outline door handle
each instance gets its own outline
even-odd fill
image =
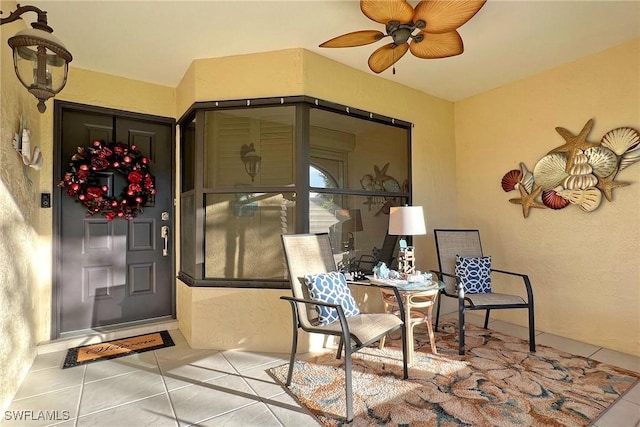
[[[163,244],[163,248],[162,255],[166,257],[168,254],[169,233],[169,226],[166,225],[161,227],[161,236],[164,240]]]

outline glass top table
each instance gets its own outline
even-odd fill
[[[359,280],[351,282],[360,285],[365,285],[369,284],[376,285],[391,286],[397,289],[401,298],[404,309],[404,320],[406,327],[405,337],[408,351],[407,357],[408,365],[412,364],[414,356],[414,326],[421,324],[426,324],[432,353],[437,354],[434,332],[432,322],[432,311],[440,290],[445,287],[445,283],[437,280],[429,280],[421,282],[411,282],[399,279],[384,279],[367,276],[367,280]],[[380,287],[385,310],[400,314],[399,306],[394,289]],[[380,349],[384,348],[385,339],[383,336],[379,345]]]

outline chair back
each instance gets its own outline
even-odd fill
[[[304,275],[326,273],[337,270],[329,236],[326,232],[321,234],[304,234],[282,235],[282,239],[292,292],[295,298],[310,299],[309,292],[304,280]],[[313,306],[298,303],[298,319],[303,327],[317,326],[317,313]]]
[[[483,256],[480,237],[478,230],[444,229],[435,229],[434,231],[439,270],[444,273],[455,275],[455,263],[456,255],[474,257],[478,257]],[[447,292],[455,294],[455,279],[445,276],[444,280],[447,285]]]
[[[389,268],[393,268],[393,264],[395,260],[396,252],[396,247],[399,236],[395,235],[386,234],[382,247],[380,251],[379,260],[385,263]]]

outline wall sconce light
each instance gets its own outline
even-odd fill
[[[259,173],[261,160],[261,156],[258,155],[254,147],[254,143],[248,144],[250,145],[244,144],[241,148],[241,159],[244,164],[245,170],[250,177],[253,183],[255,176]]]
[[[68,65],[72,60],[72,56],[59,39],[51,34],[53,30],[47,23],[46,12],[34,6],[18,6],[7,18],[0,18],[0,25],[16,21],[23,14],[27,12],[36,12],[38,16],[37,21],[31,24],[32,28],[20,31],[14,36],[8,39],[8,44],[13,50],[14,69],[18,78],[24,87],[39,100],[37,108],[41,114],[46,110],[45,101],[59,93],[64,87],[67,81]]]

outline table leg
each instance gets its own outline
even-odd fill
[[[411,365],[413,362],[414,346],[413,330],[413,326],[411,318],[411,303],[409,294],[405,294],[405,299],[404,303],[405,307],[405,321],[406,329],[407,351],[408,351],[407,360],[408,365]]]
[[[435,343],[435,337],[432,322],[432,314],[433,304],[427,308],[426,322],[428,330],[429,337],[431,348],[433,354],[437,354],[437,351]]]

